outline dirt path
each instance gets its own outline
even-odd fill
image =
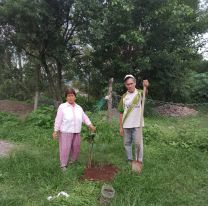
[[[3,112],[7,112],[12,113],[21,117],[21,118],[25,118],[29,112],[31,112],[33,109],[33,105],[20,102],[16,101],[6,100],[0,100],[0,111]]]
[[[0,140],[0,157],[3,156],[7,156],[12,150],[13,149],[16,147],[15,145],[3,140]]]

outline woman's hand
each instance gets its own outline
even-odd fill
[[[58,132],[56,131],[54,131],[52,135],[54,140],[57,139],[58,135]]]
[[[96,130],[96,128],[91,124],[90,123],[89,128],[92,132],[95,132]]]

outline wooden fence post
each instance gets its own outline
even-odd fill
[[[108,121],[111,122],[112,120],[112,89],[113,83],[113,79],[112,77],[109,81],[108,97]]]

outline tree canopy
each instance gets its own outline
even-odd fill
[[[15,78],[13,82],[19,82],[17,88],[24,93],[33,93],[37,90],[47,89],[50,94],[57,101],[61,101],[64,80],[77,80],[84,84],[88,93],[95,96],[103,95],[103,91],[112,76],[115,80],[115,89],[120,94],[123,89],[122,84],[124,75],[131,72],[138,80],[147,79],[151,82],[149,94],[152,98],[171,101],[192,101],[193,72],[199,72],[196,66],[202,65],[203,72],[207,72],[206,64],[198,53],[202,36],[208,29],[208,19],[207,10],[199,10],[199,0],[106,0],[37,0],[33,1],[25,0],[3,0],[0,5],[0,23],[1,29],[0,54],[2,61],[0,65],[1,75],[0,91],[5,91],[12,87],[11,78]]]

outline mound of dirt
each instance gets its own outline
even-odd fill
[[[24,103],[16,101],[6,100],[0,100],[0,111],[3,112],[7,112],[12,113],[19,116],[23,118],[27,116],[27,114],[33,110],[33,105],[31,105]]]
[[[189,108],[188,107],[179,105],[166,104],[161,106],[160,106],[155,109],[157,113],[168,116],[175,117],[184,117],[192,115],[196,115],[198,112],[196,110]]]
[[[3,140],[0,140],[0,156],[4,156],[8,155],[15,146],[15,145],[12,144]]]
[[[109,181],[113,179],[115,175],[118,171],[118,168],[114,167],[116,166],[110,165],[104,165],[102,166],[93,167],[89,168],[86,168],[82,177],[82,179],[94,181]]]

